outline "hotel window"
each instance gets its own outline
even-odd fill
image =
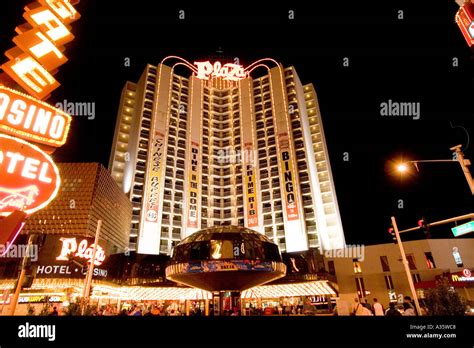
[[[415,283],[419,283],[421,282],[421,278],[419,274],[418,273],[414,273],[412,274],[413,282]]]
[[[409,266],[410,270],[414,270],[418,269],[416,267],[415,259],[413,255],[411,254],[410,254],[406,255],[406,256]]]
[[[391,275],[385,275],[384,277],[387,289],[389,290],[394,289],[393,281]]]
[[[358,260],[359,259],[353,259],[353,263],[354,273],[362,273],[362,271],[360,263]]]
[[[383,272],[390,272],[390,269],[388,260],[387,256],[380,256],[380,259]]]
[[[424,255],[425,255],[425,259],[428,269],[432,269],[436,268],[435,262],[431,252],[425,252]]]

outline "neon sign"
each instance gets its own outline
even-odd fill
[[[25,141],[8,136],[0,134],[0,173],[3,173],[0,177],[0,216],[7,216],[15,210],[22,210],[27,214],[31,214],[47,206],[54,198],[58,193],[60,182],[59,172],[51,157],[36,146],[32,145]]]
[[[252,228],[258,226],[258,214],[257,193],[256,186],[257,184],[256,179],[255,170],[254,166],[246,161],[245,166],[245,182],[246,198],[247,220],[247,227]],[[253,148],[251,143],[247,143],[245,146],[246,153],[252,153]]]
[[[0,131],[41,144],[57,147],[62,146],[66,141],[72,117],[60,110],[26,95],[0,85]]]
[[[474,46],[474,4],[465,3],[459,10],[456,14],[455,19],[463,35],[469,46]]]
[[[199,161],[198,157],[199,155],[199,144],[195,142],[191,142],[191,170],[189,176],[189,185],[188,189],[189,191],[188,214],[188,219],[187,228],[198,228],[198,213],[197,215],[198,207],[198,193]]]
[[[281,157],[281,171],[283,179],[286,204],[287,220],[290,221],[299,219],[299,216],[296,198],[296,193],[293,167],[291,160],[288,133],[279,134],[279,141]]]
[[[208,80],[212,78],[216,78],[220,77],[224,80],[234,81],[238,81],[247,77],[247,73],[242,65],[235,64],[229,63],[223,65],[218,61],[212,64],[208,61],[204,62],[196,62],[194,63],[197,68],[197,73],[194,75],[199,79]]]
[[[74,37],[69,30],[69,24],[80,18],[79,14],[74,8],[69,0],[41,0],[25,7],[24,17],[28,23],[16,28],[17,35],[12,41],[17,45],[5,53],[10,60],[0,67],[27,92],[39,99],[46,99],[60,84],[53,76],[54,70],[68,61],[63,52],[63,45],[72,41]]]
[[[89,245],[87,240],[84,239],[78,243],[76,238],[63,238],[59,238],[62,244],[60,255],[56,257],[56,260],[61,261],[69,261],[68,256],[71,254],[76,257],[84,259],[91,263],[94,245],[94,244]],[[102,264],[106,257],[104,249],[101,246],[97,245],[96,256],[94,261],[94,265],[98,266]]]

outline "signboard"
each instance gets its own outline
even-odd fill
[[[187,228],[198,228],[198,223],[199,199],[198,195],[199,191],[198,187],[199,169],[199,143],[193,141],[191,144],[191,169],[189,175],[188,198],[188,211]]]
[[[162,179],[162,173],[164,157],[164,149],[165,141],[164,134],[160,132],[156,132],[151,144],[150,155],[148,162],[148,175],[146,179],[146,185],[145,194],[143,198],[145,203],[145,208],[143,214],[138,247],[138,253],[153,254],[159,253],[160,234],[159,227],[159,217],[160,213],[159,208],[160,190]]]
[[[63,237],[59,239],[62,243],[61,252],[56,258],[56,260],[65,261],[69,261],[68,255],[72,255],[85,260],[89,263],[91,263],[93,254],[94,244],[89,244],[88,239],[82,239],[79,243],[77,238],[67,238]],[[98,266],[102,264],[106,257],[104,249],[98,244],[94,261],[94,265]]]
[[[12,40],[17,46],[7,51],[6,55],[10,60],[1,67],[7,74],[27,92],[38,99],[46,99],[52,91],[61,86],[52,75],[58,67],[67,62],[67,58],[63,54],[63,45],[73,40],[74,37],[67,26],[81,17],[68,0],[40,0],[26,6],[24,16],[29,25],[17,26],[16,31],[19,35]]]
[[[90,265],[92,259],[92,255],[94,239],[77,236],[68,236],[66,237],[54,235],[47,235],[43,247],[41,247],[36,269],[36,277],[41,278],[84,278],[87,272],[86,265]],[[94,278],[103,279],[107,277],[108,273],[107,251],[103,246],[98,245],[94,266],[93,274]],[[72,253],[85,267],[70,263],[67,254]]]
[[[244,162],[245,167],[244,180],[245,184],[246,196],[246,209],[247,227],[251,228],[259,226],[258,217],[258,209],[257,192],[257,188],[255,168],[251,162],[250,164],[247,158]],[[245,154],[253,153],[253,149],[252,144],[245,144]]]
[[[455,282],[474,282],[474,278],[472,275],[472,274],[471,270],[467,269],[465,269],[460,273],[462,274],[452,274],[451,277],[452,281]]]
[[[0,134],[0,216],[7,216],[16,210],[23,210],[26,214],[31,214],[45,207],[54,199],[58,192],[60,184],[60,178],[58,169],[52,160],[50,156],[37,147],[23,140],[17,139],[7,135]]]
[[[455,17],[457,23],[465,39],[469,46],[474,46],[474,4],[465,3],[458,11]]]
[[[262,261],[256,260],[230,260],[226,261],[209,261],[193,262],[185,263],[179,273],[205,273],[209,272],[232,271],[256,271],[271,272],[275,270],[275,265],[271,262]]]
[[[51,296],[41,295],[27,295],[25,296],[20,296],[18,300],[18,303],[47,303],[45,302],[54,303],[61,303],[65,301],[66,300],[66,296],[61,296],[55,295]]]
[[[247,77],[248,74],[245,71],[242,65],[235,64],[229,63],[222,65],[222,63],[218,61],[212,64],[208,61],[204,62],[196,62],[194,63],[197,68],[197,72],[195,75],[198,79],[207,80],[220,77],[224,80],[233,81],[238,81]]]
[[[66,141],[70,126],[71,121],[71,117],[63,111],[53,107],[48,104],[35,99],[29,96],[8,88],[0,86],[0,131],[27,140],[41,144],[56,147],[64,145]]]
[[[296,194],[296,188],[294,176],[294,171],[292,166],[291,153],[289,145],[289,138],[287,133],[280,133],[278,139],[279,139],[280,161],[282,179],[284,186],[284,195],[286,208],[287,218],[288,221],[297,220],[300,218],[299,217]]]
[[[470,222],[457,226],[451,229],[453,233],[454,237],[457,237],[474,231],[474,221],[470,221]]]

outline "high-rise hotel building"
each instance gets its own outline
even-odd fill
[[[342,248],[345,242],[316,92],[312,84],[303,85],[293,67],[284,68],[272,60],[257,62],[245,69],[238,65],[202,62],[193,64],[176,57],[162,61],[158,66],[148,65],[137,83],[127,82],[122,93],[109,168],[113,177],[129,197],[134,207],[129,246],[142,254],[169,254],[175,243],[201,229],[218,225],[241,225],[260,232],[278,244],[281,251],[294,252],[315,248],[323,250]]]

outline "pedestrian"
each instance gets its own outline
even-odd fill
[[[413,310],[415,314],[415,315],[419,315],[419,313],[418,313],[415,305],[413,300],[412,300],[410,296],[405,296],[404,299],[404,303],[406,303],[410,305],[410,306]]]
[[[370,309],[370,305],[366,304],[368,303],[363,303],[365,304],[362,304],[362,313],[359,315],[366,316],[373,316],[372,310]]]
[[[360,303],[358,298],[355,298],[352,310],[351,315],[356,316],[363,315],[363,308],[364,308],[361,303]]]
[[[373,312],[375,316],[384,316],[384,309],[381,303],[378,302],[377,298],[375,298],[373,299],[374,303],[372,307],[373,307]]]
[[[57,310],[57,307],[53,307],[53,309],[51,313],[50,312],[50,316],[58,316],[59,314]]]
[[[413,307],[410,303],[405,302],[403,303],[404,311],[403,316],[416,316],[416,315],[415,311]]]
[[[160,316],[161,312],[159,308],[157,307],[159,306],[154,305],[152,310],[151,311],[152,316]]]
[[[139,306],[137,307],[136,307],[134,311],[133,311],[131,315],[134,316],[142,316],[142,311],[140,306]]]
[[[396,307],[396,303],[394,302],[390,302],[389,305],[389,310],[388,308],[384,316],[402,316],[402,315]]]

